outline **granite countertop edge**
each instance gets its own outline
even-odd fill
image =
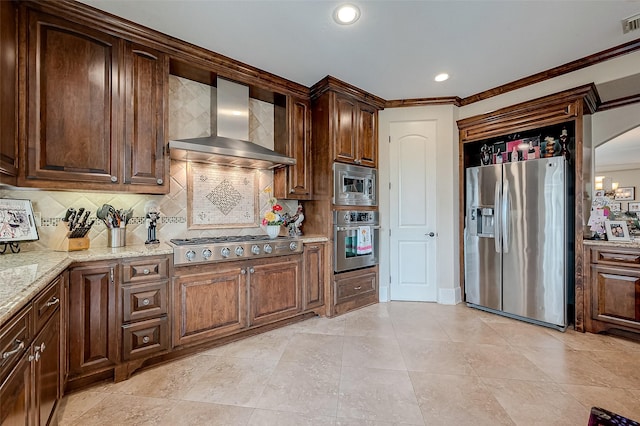
[[[153,246],[135,245],[118,248],[99,247],[75,252],[58,252],[50,250],[43,250],[23,252],[15,254],[7,254],[0,256],[0,324],[4,323],[20,310],[52,281],[74,263],[121,259],[132,257],[164,255],[172,254],[173,250],[169,245],[162,243]]]

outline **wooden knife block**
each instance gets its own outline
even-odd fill
[[[85,250],[90,248],[90,240],[88,236],[71,239],[67,237],[70,233],[67,222],[60,221],[57,226],[52,236],[49,244],[49,248],[55,251],[62,251],[66,252],[73,251]]]

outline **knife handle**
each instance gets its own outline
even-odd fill
[[[64,222],[69,222],[71,216],[75,211],[75,209],[73,208],[68,208],[63,219]]]

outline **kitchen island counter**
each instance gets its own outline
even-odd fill
[[[43,289],[57,276],[68,268],[71,264],[81,262],[107,260],[134,257],[173,254],[173,249],[167,244],[161,243],[157,245],[134,245],[116,248],[101,247],[73,252],[58,252],[50,250],[43,250],[23,252],[16,254],[7,254],[0,256],[0,325],[6,321]]]
[[[583,245],[596,246],[607,247],[630,248],[640,248],[640,238],[636,238],[629,241],[617,241],[595,240],[589,240],[587,239],[583,241]]]

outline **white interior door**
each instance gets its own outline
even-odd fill
[[[436,121],[390,122],[390,270],[391,274],[390,287],[390,300],[437,301],[436,264],[437,236],[435,214],[437,210],[436,189]]]

